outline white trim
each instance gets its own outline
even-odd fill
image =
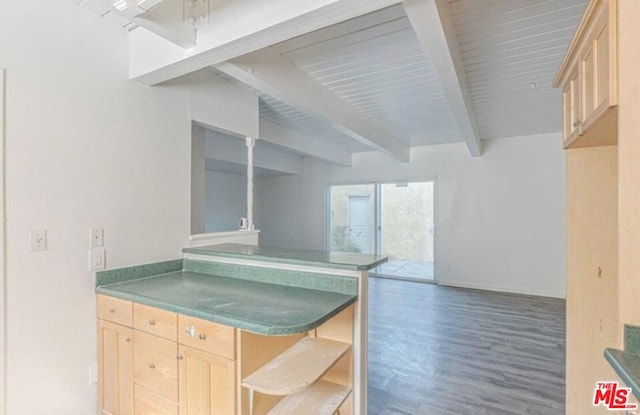
[[[566,299],[566,295],[560,295],[557,293],[552,293],[547,291],[524,288],[519,289],[517,288],[508,288],[510,289],[490,284],[478,284],[456,281],[446,281],[444,282],[439,282],[438,285],[448,287],[469,289],[487,291],[518,295],[524,295],[553,298]]]
[[[260,230],[239,230],[237,231],[215,232],[211,233],[191,235],[189,246],[191,247],[220,244],[225,243],[237,243],[253,245],[258,245],[258,242]]]
[[[356,304],[354,318],[353,362],[354,380],[353,390],[354,398],[354,414],[367,415],[368,409],[367,403],[368,371],[368,272],[360,272],[358,287],[358,300]]]
[[[344,276],[358,278],[362,275],[362,271],[349,270],[311,266],[298,265],[285,263],[260,261],[258,260],[222,257],[212,256],[204,254],[197,254],[185,253],[183,258],[187,259],[237,265],[252,266],[264,268],[302,272],[311,273],[320,273],[330,275]]]
[[[247,155],[247,196],[246,194],[247,202],[247,230],[251,231],[255,229],[254,222],[254,155],[255,139],[251,137],[246,137]]]
[[[5,184],[6,180],[5,165],[6,129],[5,127],[6,107],[5,85],[6,81],[6,73],[5,69],[0,68],[0,378],[1,382],[0,389],[0,415],[6,414],[6,401],[7,375],[6,377],[7,345],[6,327],[7,325],[6,306],[7,302],[6,285],[7,268],[6,263],[6,201]]]
[[[409,176],[377,178],[370,177],[366,178],[352,179],[338,180],[334,182],[330,181],[327,186],[355,185],[382,184],[391,184],[399,182],[420,182],[437,181],[440,177],[437,175],[431,175],[427,176],[421,175],[416,176]]]

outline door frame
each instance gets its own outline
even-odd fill
[[[5,163],[6,129],[6,70],[0,67],[0,380],[2,384],[0,387],[0,415],[6,414],[6,392],[7,388],[6,365],[7,360],[6,311],[7,302],[6,291],[6,277],[7,273],[6,260],[6,203],[5,184],[6,180]]]
[[[433,248],[434,254],[434,277],[431,283],[439,284],[436,265],[438,262],[438,256],[439,234],[438,230],[439,220],[439,176],[427,175],[416,176],[394,177],[381,179],[375,178],[352,179],[329,181],[326,188],[325,195],[325,242],[326,250],[330,252],[331,246],[331,187],[337,186],[360,185],[374,185],[374,193],[376,214],[374,220],[375,244],[374,248],[377,253],[378,249],[378,244],[380,240],[380,233],[377,229],[382,225],[379,223],[380,217],[378,210],[380,208],[379,204],[380,192],[377,185],[400,183],[425,182],[433,182],[434,226],[433,228],[434,244]]]

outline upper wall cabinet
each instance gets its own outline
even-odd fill
[[[563,135],[565,148],[611,145],[617,144],[617,0],[592,0],[588,5],[557,74],[552,85],[563,89]]]

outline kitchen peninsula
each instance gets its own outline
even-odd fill
[[[185,249],[183,259],[97,272],[100,407],[104,414],[166,414],[179,415],[234,414],[332,414],[339,410],[341,414],[366,414],[367,288],[368,271],[387,260],[383,257],[360,254],[274,249],[238,244],[223,244]]]

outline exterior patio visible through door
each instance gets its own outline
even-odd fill
[[[434,281],[435,208],[435,187],[433,181],[424,181],[330,186],[329,191],[329,222],[328,233],[329,249],[335,251],[370,253],[388,256],[390,261],[373,270],[372,274],[377,276],[425,281]]]

